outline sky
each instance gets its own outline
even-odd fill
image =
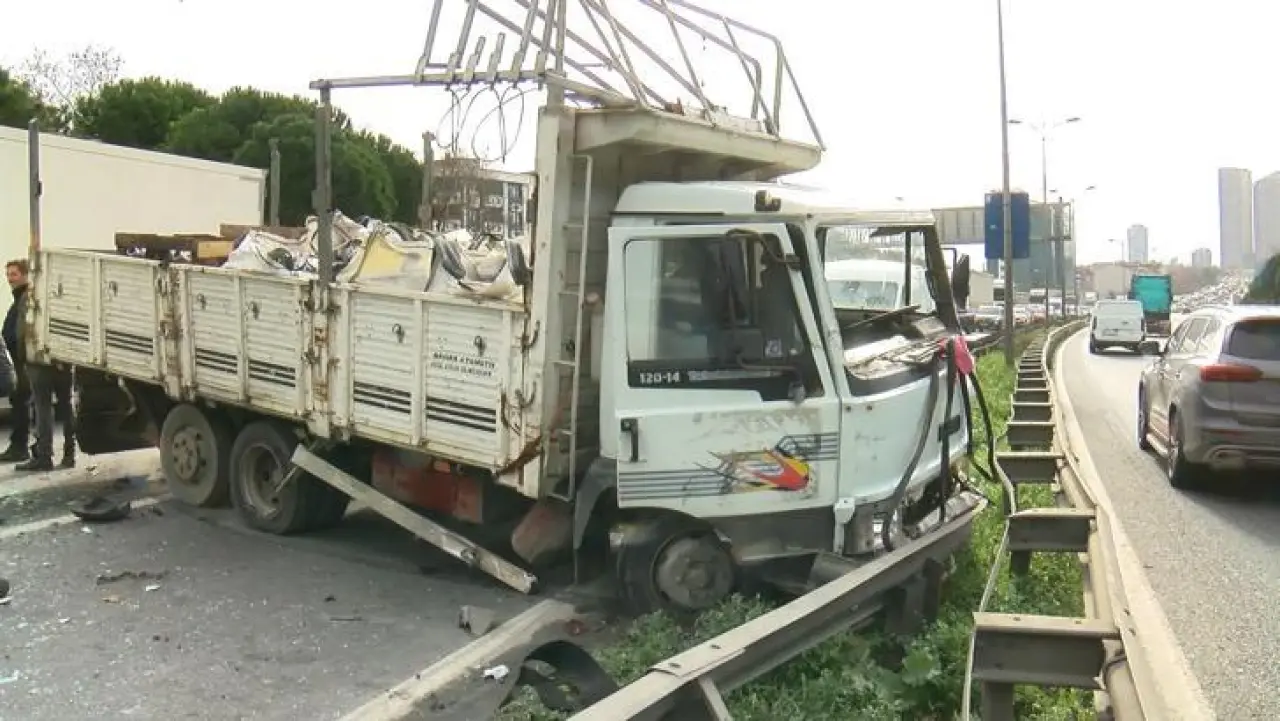
[[[1249,167],[1257,177],[1280,169],[1280,102],[1273,93],[1273,30],[1280,22],[1280,2],[1261,0],[1171,3],[1154,0],[1005,0],[1009,116],[1049,125],[1071,116],[1082,120],[1053,131],[1048,148],[1048,186],[1077,204],[1078,259],[1087,262],[1115,259],[1128,225],[1147,225],[1154,258],[1188,257],[1199,246],[1218,252],[1217,167]],[[828,149],[820,166],[795,180],[834,188],[868,206],[900,204],[924,208],[976,204],[1002,181],[995,0],[956,0],[703,0],[702,5],[778,36]],[[61,0],[56,3],[21,3],[6,10],[6,26],[24,29],[0,45],[0,65],[15,65],[37,48],[57,55],[92,44],[114,48],[123,57],[125,77],[156,75],[188,81],[216,93],[237,85],[314,96],[307,83],[318,78],[411,73],[425,41],[432,0],[119,0]],[[426,129],[477,144],[488,154],[512,146],[499,164],[516,171],[533,168],[531,121],[515,139],[519,104],[508,105],[507,142],[500,142],[494,114],[481,129],[474,126],[495,102],[482,95],[463,130],[450,133],[448,93],[437,88],[340,91],[333,99],[357,123],[417,149]],[[686,39],[709,98],[745,115],[750,91],[730,86],[742,74],[735,61]],[[1009,129],[1013,184],[1040,197],[1040,138],[1024,125]],[[664,23],[635,14],[636,0],[612,0],[610,7],[630,12],[625,23],[675,64],[681,61]],[[807,140],[802,114],[792,98],[782,109],[782,133]],[[449,13],[440,27],[441,45],[455,42],[460,12]],[[758,43],[748,49],[770,68],[773,61]],[[490,5],[517,8],[516,0],[489,0]],[[464,0],[443,0],[452,11],[465,6]]]

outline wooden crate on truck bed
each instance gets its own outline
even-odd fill
[[[300,239],[306,231],[306,227],[221,224],[217,235],[200,233],[157,234],[153,233],[119,232],[115,234],[115,246],[120,253],[154,260],[187,262],[200,265],[219,265],[227,260],[237,241],[251,231],[261,231],[292,240]]]
[[[144,233],[118,232],[115,236],[115,244],[118,252],[125,255],[163,261],[184,261],[202,265],[218,265],[226,260],[234,246],[235,240],[218,235],[204,234],[174,234],[168,235]]]

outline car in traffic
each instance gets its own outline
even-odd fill
[[[973,315],[974,324],[977,329],[987,331],[998,331],[1003,327],[1004,321],[1004,310],[1003,306],[997,305],[982,305],[977,308]]]
[[[1137,439],[1142,450],[1156,450],[1165,456],[1168,481],[1176,488],[1189,488],[1220,472],[1259,469],[1280,470],[1280,306],[1213,306],[1197,310],[1182,321],[1162,350],[1157,341],[1145,341],[1143,351],[1157,354],[1140,375],[1137,410]]]
[[[1146,331],[1143,308],[1140,302],[1133,300],[1103,300],[1098,302],[1094,308],[1090,324],[1090,331],[1088,349],[1091,354],[1096,354],[1109,347],[1119,346],[1135,352],[1140,351],[1140,345],[1146,337]]]

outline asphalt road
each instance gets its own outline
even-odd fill
[[[1063,366],[1066,386],[1094,462],[1124,528],[1146,570],[1150,582],[1174,632],[1213,708],[1223,721],[1280,718],[1280,483],[1257,477],[1224,480],[1201,492],[1178,492],[1168,485],[1161,460],[1137,449],[1135,431],[1137,383],[1145,358],[1120,351],[1090,357],[1082,333],[1064,345]]]
[[[353,511],[341,527],[325,534],[285,539],[261,535],[241,526],[231,511],[195,512],[165,500],[163,482],[155,477],[155,452],[139,452],[126,457],[84,459],[80,469],[36,477],[15,477],[6,466],[0,475],[0,575],[13,583],[11,599],[0,607],[0,721],[62,721],[87,719],[262,719],[334,719],[406,679],[471,639],[455,625],[462,604],[484,605],[503,615],[518,613],[532,601],[466,571],[368,512]],[[141,501],[130,518],[112,524],[65,523],[68,500],[103,492],[128,494]]]

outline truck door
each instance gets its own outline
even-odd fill
[[[610,228],[609,286],[606,307],[609,328],[604,381],[606,398],[602,415],[604,456],[617,459],[617,494],[620,507],[668,507],[698,517],[733,516],[831,505],[837,490],[839,405],[811,307],[785,226],[781,224],[722,225]]]

